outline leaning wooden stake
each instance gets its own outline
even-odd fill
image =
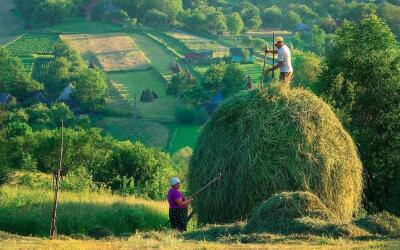
[[[60,157],[59,166],[56,172],[53,177],[54,183],[53,181],[54,187],[54,201],[52,213],[50,237],[54,238],[57,237],[57,227],[56,223],[57,215],[58,199],[60,186],[61,172],[63,159],[64,147],[63,149],[64,139],[64,134],[63,119],[61,122],[61,138],[60,153]]]

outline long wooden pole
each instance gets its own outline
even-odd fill
[[[63,143],[64,145],[64,129],[63,120],[61,120],[61,138],[60,153],[60,157],[59,166],[56,173],[54,177],[53,177],[55,181],[54,186],[54,201],[52,213],[51,224],[50,237],[54,238],[57,237],[57,227],[56,223],[57,215],[58,202],[60,185],[61,173],[63,158],[64,148]]]
[[[273,43],[273,47],[272,49],[273,51],[272,56],[273,54],[272,67],[276,66],[275,65],[275,44],[274,46],[275,42],[275,34],[273,31],[272,43],[273,41],[272,45]],[[272,78],[274,81],[275,77],[275,71],[272,71]]]

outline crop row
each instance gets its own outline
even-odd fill
[[[22,37],[11,43],[7,47],[14,56],[23,57],[29,57],[35,54],[44,55],[48,54],[52,54],[54,49],[54,45],[58,39],[58,35],[44,35],[30,34]]]

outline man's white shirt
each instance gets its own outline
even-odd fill
[[[293,72],[293,68],[291,62],[291,53],[289,48],[285,45],[284,45],[279,49],[278,50],[278,60],[283,62],[283,66],[281,67],[280,68],[280,72]]]

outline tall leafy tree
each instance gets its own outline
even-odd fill
[[[224,14],[221,12],[216,12],[214,13],[209,15],[207,21],[208,21],[208,25],[207,25],[210,31],[212,32],[218,37],[223,34],[223,32],[227,30],[226,18]]]
[[[323,71],[319,91],[326,100],[336,108],[344,123],[357,143],[364,166],[365,172],[365,187],[366,205],[383,210],[393,192],[394,178],[400,172],[400,142],[399,138],[400,124],[398,120],[400,116],[400,63],[398,43],[386,24],[375,15],[370,15],[356,23],[344,22],[341,27],[337,30],[332,47],[327,54],[327,69]]]
[[[239,13],[235,12],[228,16],[228,17],[226,22],[228,31],[234,38],[235,44],[236,47],[237,45],[237,41],[236,39],[238,35],[240,35],[244,28],[244,24],[242,19]]]
[[[78,101],[81,106],[88,111],[94,111],[98,110],[101,106],[104,100],[105,93],[107,88],[107,84],[105,74],[101,70],[95,69],[86,69],[79,73],[79,75],[77,76],[75,89],[73,93],[73,98]]]
[[[232,95],[237,93],[241,90],[245,89],[246,85],[246,75],[242,67],[238,63],[235,63],[227,65],[223,80],[222,81],[223,87],[223,91],[226,96]]]

